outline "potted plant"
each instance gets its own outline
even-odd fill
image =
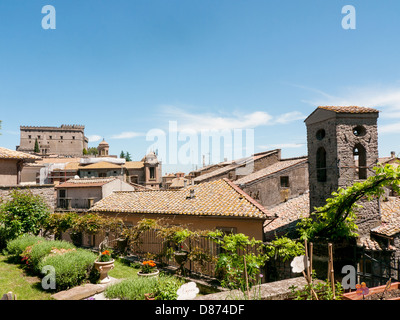
[[[400,282],[395,282],[393,283],[389,280],[385,285],[369,288],[366,287],[365,282],[360,285],[356,285],[357,290],[355,291],[343,294],[343,300],[400,300]]]
[[[141,265],[141,269],[138,273],[137,272],[138,276],[149,277],[157,276],[159,273],[159,271],[156,264],[153,260],[146,260],[148,261],[143,261]]]
[[[187,259],[188,253],[188,251],[184,250],[183,249],[183,243],[190,235],[190,231],[186,229],[182,229],[182,230],[175,231],[174,236],[173,234],[172,241],[174,242],[175,246],[175,250],[174,254],[176,262],[181,265],[185,263]]]
[[[94,263],[95,267],[100,273],[100,283],[107,283],[110,281],[110,277],[108,276],[108,272],[114,268],[114,259],[112,258],[111,251],[109,250],[104,250],[99,256]]]

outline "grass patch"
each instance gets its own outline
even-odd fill
[[[51,293],[43,290],[41,286],[41,279],[37,277],[27,276],[24,270],[21,265],[10,262],[9,256],[0,255],[0,296],[10,291],[17,295],[17,300],[51,300]]]
[[[116,258],[114,264],[115,266],[113,270],[112,270],[107,274],[112,277],[118,279],[122,279],[137,278],[137,272],[141,270],[132,266],[132,262],[126,259],[120,258]]]

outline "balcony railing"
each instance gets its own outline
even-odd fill
[[[89,209],[93,204],[99,200],[101,199],[97,198],[79,198],[81,199],[73,198],[58,198],[57,201],[57,207],[60,209],[70,210],[71,209]]]

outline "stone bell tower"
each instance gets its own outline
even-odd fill
[[[377,121],[379,114],[378,110],[370,108],[350,106],[320,106],[306,118],[309,170],[310,202],[310,212],[316,207],[325,205],[327,198],[331,197],[331,193],[341,187],[345,188],[357,181],[362,181],[374,174],[372,169],[378,161],[378,144]],[[366,201],[362,200],[358,202],[364,207],[357,212],[358,218],[357,222],[359,235],[368,234],[370,229],[380,224],[379,200]]]

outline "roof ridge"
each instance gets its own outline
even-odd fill
[[[267,216],[265,217],[270,217],[266,208],[264,207],[244,191],[241,189],[230,180],[226,178],[221,179],[224,181],[230,186],[237,192],[246,198],[249,202],[255,206],[262,212]]]

